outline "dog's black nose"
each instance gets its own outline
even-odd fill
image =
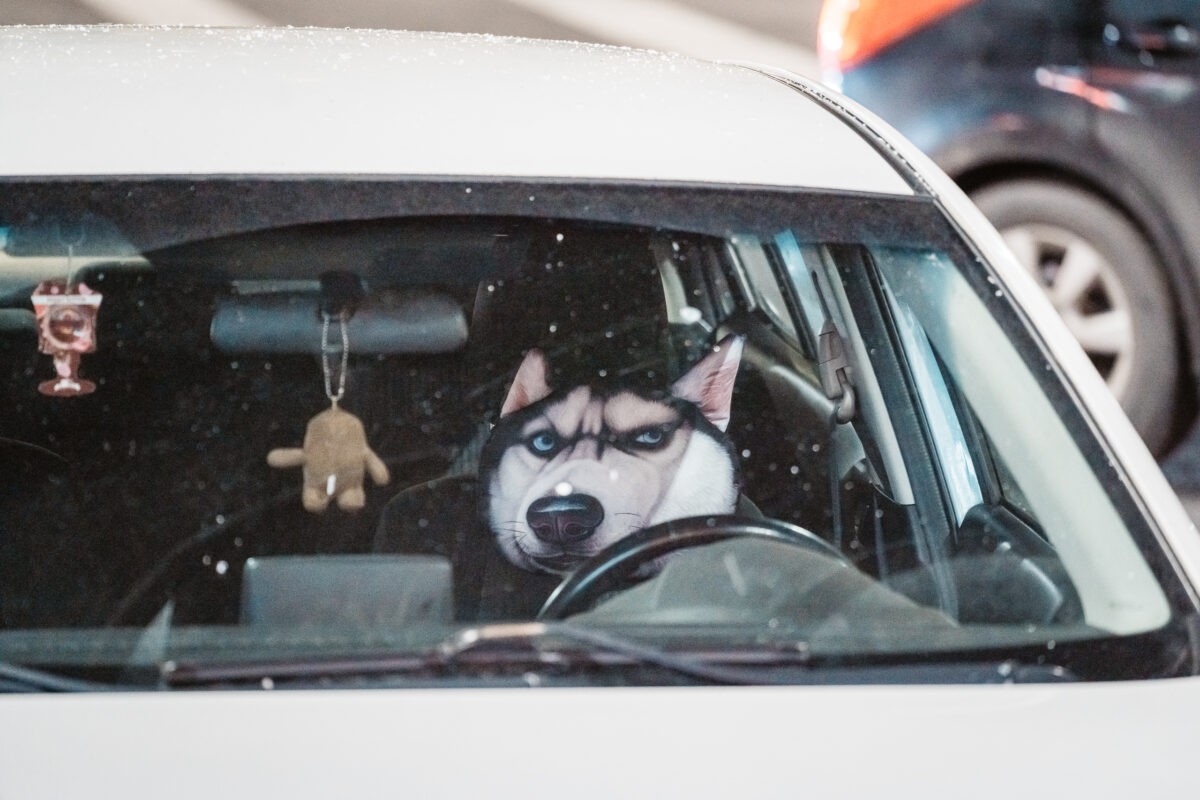
[[[572,494],[564,496],[544,497],[531,504],[526,516],[529,524],[536,537],[545,542],[562,546],[583,541],[592,535],[604,518],[604,508],[597,499],[585,494]]]

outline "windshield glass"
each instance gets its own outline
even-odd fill
[[[511,183],[505,181],[224,180],[10,182],[0,205],[0,660],[79,679],[151,686],[372,675],[502,682],[554,661],[570,681],[651,683],[683,677],[775,681],[812,681],[836,667],[894,667],[905,680],[954,680],[930,665],[1013,663],[1089,679],[1167,674],[1178,655],[1178,585],[1147,526],[1018,312],[933,202],[797,191]]]

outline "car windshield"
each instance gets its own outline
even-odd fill
[[[0,203],[0,652],[6,682],[62,679],[69,686],[303,685],[364,679],[425,685],[577,683],[908,681],[1146,677],[1173,674],[1185,646],[1180,586],[1150,527],[1045,351],[1001,285],[932,199],[792,190],[514,180],[213,179],[8,181]]]

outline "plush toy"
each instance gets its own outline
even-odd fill
[[[302,503],[309,512],[322,513],[333,499],[344,511],[357,511],[365,505],[364,472],[369,473],[376,485],[389,483],[390,477],[386,464],[368,447],[364,427],[358,418],[335,405],[313,417],[308,423],[302,448],[277,448],[268,453],[267,462],[277,468],[303,467]]]

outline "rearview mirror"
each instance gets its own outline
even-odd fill
[[[457,300],[438,290],[379,291],[366,297],[348,322],[348,336],[353,353],[382,355],[450,353],[460,349],[467,342],[468,326],[463,309]],[[228,353],[289,354],[305,353],[320,354],[322,344],[321,295],[315,292],[266,292],[225,297],[219,300],[210,328],[211,340],[221,350]]]

